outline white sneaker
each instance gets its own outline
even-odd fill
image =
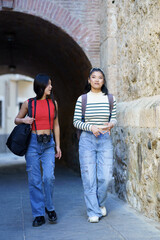
[[[99,217],[97,216],[92,216],[94,217],[89,217],[88,220],[88,222],[93,223],[98,223],[99,221]]]
[[[104,207],[100,207],[101,211],[103,217],[107,215],[107,212],[106,207],[102,206]]]

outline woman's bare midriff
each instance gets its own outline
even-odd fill
[[[50,135],[50,130],[51,129],[46,129],[44,130],[37,130],[37,134],[40,135],[41,134],[45,134]],[[36,131],[35,130],[31,130],[33,131],[31,132],[36,134]],[[53,130],[51,130],[52,134],[53,132]]]

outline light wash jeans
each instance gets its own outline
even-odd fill
[[[55,176],[54,177],[55,159],[55,152],[54,148],[55,144],[53,139],[53,135],[51,138],[51,141],[45,144],[46,143],[38,143],[37,140],[36,134],[32,133],[30,143],[27,152],[25,156],[26,160],[26,170],[28,173],[28,181],[29,187],[30,199],[32,210],[33,217],[42,216],[46,215],[45,214],[45,206],[49,212],[50,211],[55,210],[53,203],[53,191]],[[43,172],[43,176],[42,178],[41,169],[41,163],[42,165]]]
[[[113,148],[111,138],[108,133],[99,135],[100,136],[96,137],[90,132],[83,131],[80,137],[79,146],[79,158],[80,162],[81,174],[83,184],[84,192],[84,196],[87,209],[87,214],[89,217],[96,216],[100,217],[102,216],[101,212],[100,207],[105,206],[106,202],[108,185],[112,177],[113,153]]]

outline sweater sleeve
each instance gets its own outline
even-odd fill
[[[82,130],[87,131],[91,131],[91,129],[92,125],[88,123],[82,122],[82,97],[80,96],[77,101],[75,106],[75,110],[74,114],[73,123],[74,127],[79,129]]]
[[[116,113],[116,100],[114,96],[113,97],[113,107],[110,121],[111,123],[112,121],[115,126],[117,124]]]

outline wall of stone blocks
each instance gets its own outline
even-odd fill
[[[145,96],[151,96],[155,95],[160,94],[160,65],[159,61],[160,51],[160,28],[159,24],[160,16],[160,0],[146,0],[136,1],[131,0],[127,1],[126,0],[122,0],[117,2],[117,27],[118,61],[118,97],[120,101],[124,101],[133,100]]]
[[[124,102],[119,103],[117,115],[118,119],[118,125],[112,133],[112,136],[114,144],[114,151],[115,163],[114,167],[115,187],[120,198],[125,199],[136,209],[142,212],[149,217],[159,220],[160,216],[160,145],[160,94],[152,97],[146,97],[140,98],[134,101]]]
[[[120,198],[127,200],[134,208],[142,212],[147,216],[160,221],[160,126],[160,86],[159,82],[160,76],[160,66],[159,62],[160,52],[160,23],[160,1],[156,0],[143,0],[139,1],[133,0],[129,0],[111,1],[102,1],[102,6],[101,13],[105,16],[101,24],[101,66],[106,66],[106,72],[108,79],[108,87],[110,91],[116,95],[117,101],[117,117],[118,123],[116,128],[112,131],[112,135],[114,146],[114,156],[115,160],[114,165],[115,188]],[[110,70],[115,74],[109,75]]]
[[[111,0],[101,0],[100,5],[101,3],[100,26],[100,49],[101,57],[100,59],[101,63],[101,67],[104,71],[106,76],[107,83],[107,87],[108,87],[110,93],[117,95],[117,37],[116,39],[117,33],[117,18],[116,20],[117,14],[117,9],[115,3],[115,1]]]

